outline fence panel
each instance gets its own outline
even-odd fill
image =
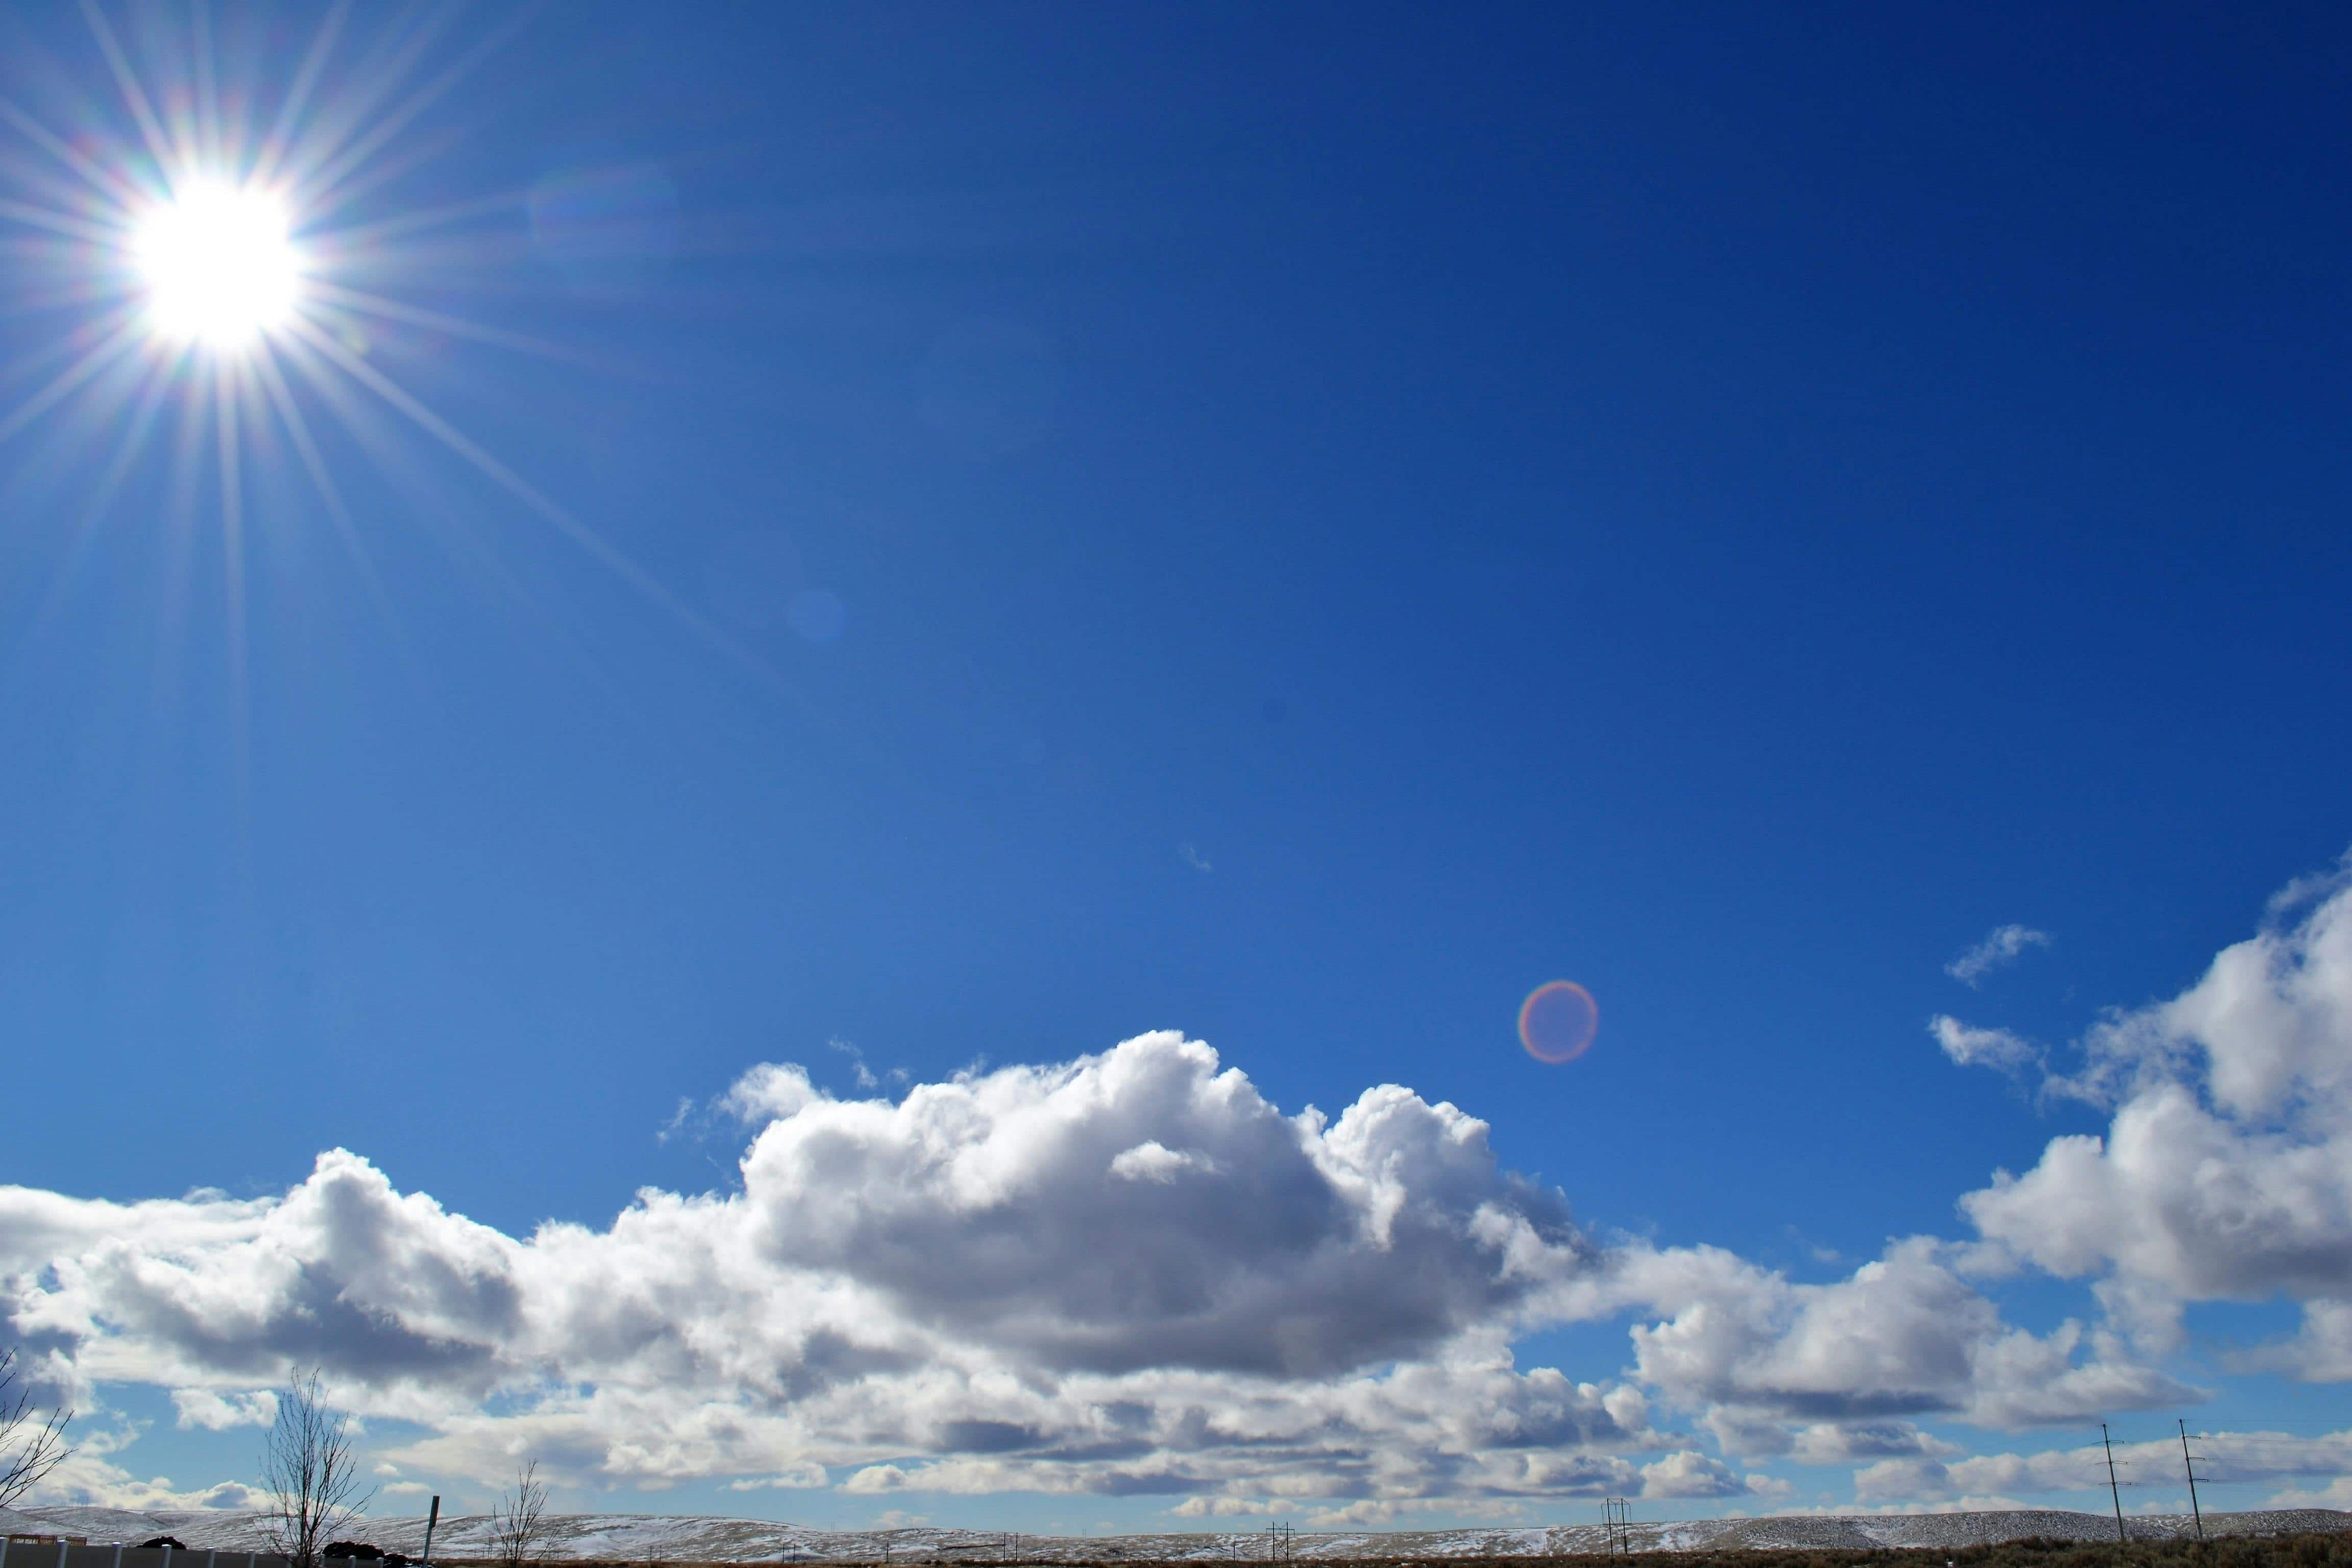
[[[0,1548],[0,1568],[291,1568],[288,1559],[276,1553],[222,1551],[149,1549],[110,1543],[80,1545],[16,1540]]]

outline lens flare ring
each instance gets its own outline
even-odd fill
[[[1597,1032],[1599,1015],[1597,1004],[1589,991],[1575,982],[1561,980],[1538,986],[1523,1002],[1517,1019],[1518,1037],[1526,1051],[1537,1060],[1556,1066],[1577,1059],[1590,1047]]]

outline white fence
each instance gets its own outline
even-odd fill
[[[274,1553],[196,1549],[178,1551],[168,1548],[141,1548],[118,1544],[90,1545],[0,1537],[0,1568],[290,1568],[289,1559]]]

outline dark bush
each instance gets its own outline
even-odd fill
[[[372,1543],[340,1541],[331,1542],[323,1549],[322,1556],[329,1559],[347,1559],[370,1562],[381,1562],[386,1554]]]
[[[188,1550],[184,1543],[173,1537],[166,1535],[153,1538],[139,1543],[139,1550],[148,1550],[168,1548],[174,1551],[184,1551]]]

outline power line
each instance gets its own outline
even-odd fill
[[[1607,1533],[1608,1552],[1612,1556],[1622,1553],[1630,1556],[1633,1547],[1630,1527],[1630,1501],[1622,1498],[1609,1498],[1604,1500],[1604,1527]]]
[[[2119,1542],[2127,1539],[2120,1504],[2119,1488],[2116,1481],[2115,1464],[2107,1424],[2102,1421],[2101,1428],[2117,1527]]]
[[[2200,1542],[2205,1539],[2201,1520],[2201,1510],[2197,1493],[2197,1479],[2194,1469],[2194,1457],[2190,1452],[2185,1428],[2185,1421],[2177,1417],[2176,1424],[2179,1431],[2185,1469],[2188,1477],[2192,1510],[2195,1520],[2198,1537]]]

